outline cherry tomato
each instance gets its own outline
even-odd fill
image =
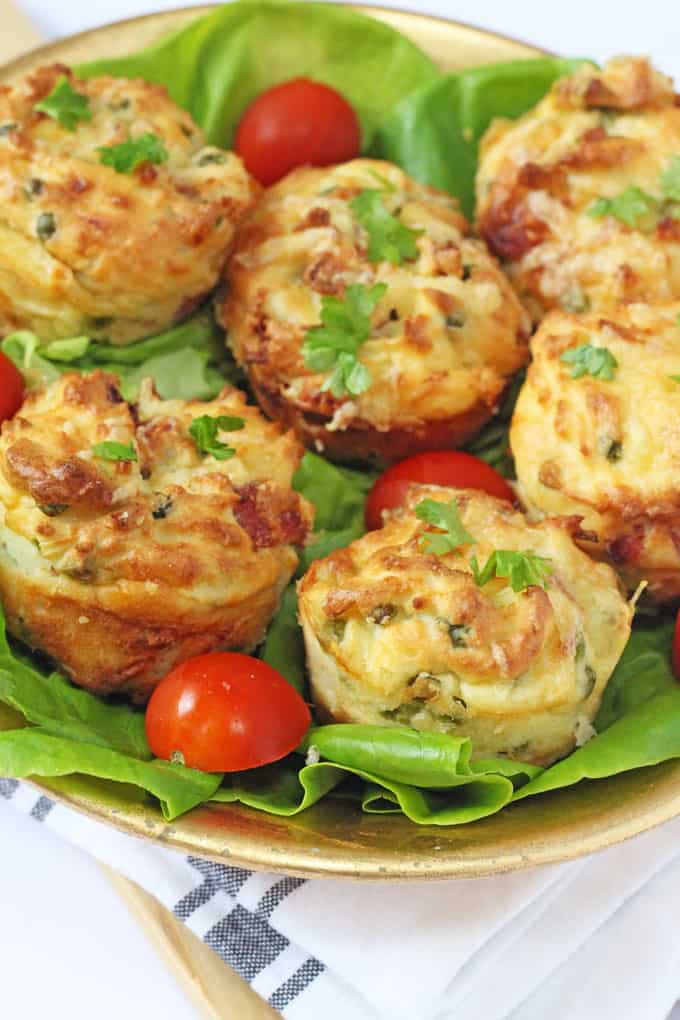
[[[197,656],[177,666],[163,678],[153,693],[146,710],[146,732],[151,750],[157,757],[170,760],[179,753],[187,766],[209,772],[231,772],[253,768],[282,758],[297,746],[309,727],[311,720],[309,709],[300,695],[275,669],[260,660],[238,653],[225,652]]]
[[[680,680],[680,611],[679,611],[676,618],[673,641],[672,659],[674,672],[677,679]]]
[[[303,165],[326,166],[347,161],[359,156],[361,141],[360,125],[354,109],[340,93],[325,85],[306,78],[298,78],[273,87],[254,100],[242,116],[236,132],[235,149],[243,159],[249,172],[266,187],[273,184],[292,170]]]
[[[0,352],[0,422],[13,416],[18,410],[23,402],[24,392],[24,384],[21,374],[10,359]]]
[[[366,527],[371,530],[379,528],[383,525],[383,511],[403,505],[410,483],[419,483],[482,490],[492,495],[512,502],[515,498],[513,491],[503,477],[492,467],[472,455],[459,451],[433,451],[412,456],[390,467],[377,479],[368,495],[365,511]]]

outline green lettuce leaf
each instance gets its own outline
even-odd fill
[[[364,512],[366,497],[378,474],[369,470],[360,471],[334,465],[307,450],[293,479],[294,488],[316,506],[315,531],[310,542],[301,553],[298,575],[302,575],[314,560],[328,555],[336,549],[344,547],[365,533]]]
[[[469,738],[440,733],[421,731],[410,728],[351,724],[331,724],[310,729],[299,750],[307,753],[313,746],[322,758],[333,763],[377,775],[382,780],[434,790],[451,789],[488,773],[506,773],[506,760],[495,759],[476,769],[471,762],[472,744]],[[541,772],[541,768],[512,761],[508,764],[507,775],[513,776],[523,773],[531,777]]]
[[[456,195],[465,214],[470,218],[474,212],[474,184],[479,140],[493,119],[499,117],[516,118],[534,106],[556,79],[572,71],[584,61],[546,57],[493,64],[447,75],[425,85],[403,100],[381,122],[373,149],[374,154],[396,163],[417,179]]]
[[[159,801],[165,818],[169,821],[211,798],[219,787],[223,776],[200,772],[162,760],[143,761],[99,745],[55,736],[39,727],[29,727],[0,733],[0,776],[20,779],[31,777],[54,777],[77,773],[134,785],[154,795]]]
[[[367,147],[386,112],[412,90],[440,76],[434,64],[418,47],[387,25],[346,8],[316,3],[286,3],[264,0],[255,3],[242,0],[222,7],[151,47],[122,58],[95,61],[78,67],[78,73],[85,77],[107,74],[132,78],[139,77],[165,85],[176,102],[190,111],[213,145],[230,145],[243,109],[263,90],[294,77],[309,77],[338,89],[353,104],[361,122],[363,141]]]
[[[598,732],[605,730],[632,710],[657,695],[678,689],[678,682],[674,677],[671,661],[671,652],[674,622],[662,619],[651,623],[643,620],[636,623],[624,652],[605,690],[600,708],[594,725]]]
[[[299,763],[290,758],[282,762],[246,772],[226,776],[223,785],[211,796],[212,800],[224,803],[238,802],[271,814],[290,817],[310,807],[336,788],[346,779],[346,772],[341,768],[329,763],[300,768]]]
[[[306,690],[305,651],[302,632],[298,623],[297,610],[297,596],[295,584],[293,582],[284,592],[278,609],[271,622],[263,645],[260,651],[260,657],[284,676],[299,693],[304,694]]]
[[[366,496],[375,476],[369,472],[362,472],[336,466],[307,450],[293,479],[293,487],[315,506],[315,531],[310,542],[301,552],[297,576],[301,576],[315,559],[328,555],[335,549],[343,547],[364,533],[364,508]],[[271,622],[260,654],[263,659],[279,671],[301,694],[306,692],[306,665],[304,643],[297,617],[297,601],[296,586],[293,582],[284,593],[278,609]]]
[[[600,779],[633,769],[650,766],[680,756],[680,689],[676,686],[641,703],[621,717],[608,728],[566,758],[552,766],[521,789],[515,799],[572,785],[584,779]]]
[[[211,313],[204,308],[184,322],[162,333],[130,345],[121,347],[83,337],[69,338],[42,346],[34,333],[21,331],[9,335],[0,343],[0,348],[19,368],[29,386],[52,382],[65,372],[72,371],[86,372],[98,368],[118,375],[122,394],[126,400],[135,400],[143,377],[153,378],[160,397],[165,398],[210,400],[228,383],[240,382],[243,377],[224,346],[223,336],[217,328]]]
[[[493,763],[495,771],[478,771],[470,761],[470,740],[440,734],[424,733],[405,728],[370,727],[351,725],[321,726],[312,730],[304,742],[303,751],[312,746],[327,759],[298,767],[292,757],[280,764],[227,777],[212,799],[225,803],[237,802],[278,815],[291,816],[303,811],[331,792],[358,800],[363,810],[372,813],[402,813],[418,824],[452,825],[473,821],[496,812],[510,802],[516,788],[541,771],[535,767],[500,760]],[[403,782],[403,776],[410,777],[411,782]]]

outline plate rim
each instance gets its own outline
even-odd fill
[[[454,850],[422,862],[412,858],[402,859],[391,851],[357,860],[348,852],[325,856],[302,846],[294,851],[288,846],[285,859],[263,838],[254,839],[243,832],[228,831],[223,838],[231,844],[217,849],[216,840],[205,845],[178,831],[176,824],[165,822],[158,807],[149,803],[114,807],[80,790],[79,776],[50,779],[28,778],[26,782],[40,792],[92,819],[161,846],[196,854],[223,864],[304,877],[381,881],[419,881],[482,877],[566,861],[616,845],[680,815],[680,760],[639,770],[651,776],[664,766],[672,775],[672,793],[646,801],[639,814],[634,810],[587,833],[564,833],[562,838],[546,839],[528,848],[457,856]],[[89,38],[126,27],[132,31],[135,26],[174,15],[195,15],[196,19],[218,8],[220,4],[204,4],[138,15],[85,30],[38,46],[0,65],[0,80],[6,80],[31,66],[54,57],[54,52],[65,45],[86,43]],[[349,4],[345,5],[390,24],[392,20],[426,27],[438,24],[447,30],[456,28],[481,39],[523,47],[537,55],[552,55],[547,51],[517,38],[458,20],[377,5]],[[246,821],[273,817],[237,804],[196,808],[194,812],[218,813]],[[474,822],[463,827],[474,832]],[[590,780],[589,783],[605,783],[609,780]]]
[[[0,80],[5,78],[34,58],[38,61],[63,43],[83,43],[91,36],[97,36],[104,32],[124,26],[132,26],[155,20],[160,16],[171,16],[195,11],[197,19],[209,14],[225,4],[218,3],[201,4],[193,6],[179,6],[111,21],[42,43],[0,64]],[[370,17],[376,14],[385,17],[388,23],[391,16],[407,15],[409,19],[424,25],[438,24],[449,27],[454,26],[484,38],[496,40],[500,43],[510,43],[532,50],[536,55],[557,56],[554,52],[512,35],[485,28],[469,22],[440,15],[431,15],[403,7],[395,8],[380,4],[363,4],[352,2],[334,4],[332,0],[330,5],[351,8]]]

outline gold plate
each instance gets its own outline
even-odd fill
[[[481,876],[566,860],[604,848],[644,831],[680,813],[680,760],[524,800],[489,818],[470,824],[452,827],[420,827],[399,816],[363,815],[343,801],[328,799],[292,819],[282,819],[237,805],[205,805],[170,824],[136,789],[77,775],[36,783],[39,788],[72,807],[127,832],[194,854],[229,864],[304,876],[331,876],[357,879],[418,880]],[[119,56],[149,44],[215,8],[208,6],[149,15],[89,31],[35,50],[0,69],[0,79],[9,80],[46,61],[73,63],[109,56]],[[526,44],[460,24],[429,17],[362,6],[359,10],[386,22],[414,40],[446,70],[457,70],[483,63],[534,56],[542,52]],[[0,705],[0,730],[17,724],[17,716]]]

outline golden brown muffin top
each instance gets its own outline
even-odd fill
[[[154,302],[160,303],[167,318],[168,289],[179,295],[175,318],[181,318],[214,284],[240,216],[258,190],[236,155],[205,144],[203,133],[189,114],[171,100],[164,87],[141,80],[105,77],[80,80],[65,66],[44,66],[16,83],[0,87],[0,199],[5,263],[13,257],[25,270],[64,288],[64,297],[82,309],[100,308],[109,301],[111,319],[139,316],[142,321],[116,331],[110,322],[89,321],[87,333],[124,343],[170,323],[154,321]],[[167,155],[159,164],[146,160],[128,173],[103,163],[100,148],[115,146],[148,134],[156,136]],[[56,117],[36,109],[64,80],[87,104],[87,118],[66,126]],[[12,325],[12,305],[6,298],[0,316],[8,327]],[[139,307],[141,294],[148,306]],[[150,318],[145,330],[143,314]]]
[[[476,712],[490,715],[556,708],[591,696],[597,678],[600,692],[627,640],[632,613],[624,599],[612,569],[592,561],[572,542],[578,519],[547,520],[533,525],[511,505],[480,492],[413,485],[405,509],[395,512],[386,525],[313,565],[299,586],[301,608],[323,648],[357,683],[391,699],[400,691],[409,699],[423,698],[434,711],[449,711],[454,680],[460,697]],[[482,572],[490,556],[497,550],[533,554],[547,562],[541,581],[515,592],[508,578],[494,576],[485,583],[476,583],[472,564]],[[456,507],[469,540],[442,555],[431,551],[428,539],[439,531],[414,512],[425,500]],[[438,703],[438,682],[448,690]]]
[[[477,181],[477,221],[480,232],[496,255],[508,261],[512,278],[537,319],[543,309],[558,306],[570,311],[582,311],[621,300],[666,300],[680,296],[680,112],[672,81],[654,69],[646,58],[619,57],[609,61],[601,70],[588,64],[557,82],[537,105],[517,121],[495,120],[482,140]]]
[[[243,225],[227,270],[228,290],[220,313],[237,359],[257,375],[260,382],[301,413],[322,416],[333,430],[364,423],[383,431],[452,417],[480,404],[493,408],[509,378],[525,361],[528,320],[502,273],[481,242],[468,238],[468,226],[453,197],[417,182],[391,163],[360,159],[333,168],[297,170],[265,193]],[[360,392],[333,393],[332,368],[317,369],[303,351],[308,332],[322,321],[325,302],[348,301],[348,290],[357,284],[369,291],[377,285],[385,288],[370,315],[369,334],[358,350],[358,361],[371,380]],[[360,201],[385,225],[385,216],[411,235],[398,257],[389,245],[377,244]]]
[[[304,544],[312,518],[311,506],[290,487],[302,451],[297,442],[264,419],[239,390],[227,386],[212,402],[160,400],[148,379],[143,382],[138,402],[131,406],[119,396],[116,377],[98,370],[88,375],[66,374],[50,385],[31,392],[16,417],[3,425],[0,440],[0,515],[4,536],[9,532],[35,543],[43,561],[56,575],[93,585],[133,589],[147,585],[167,588],[169,599],[179,592],[197,602],[221,604],[243,598],[245,593],[275,582],[282,557],[294,560],[293,546]],[[208,439],[201,442],[192,435],[197,423],[208,419]]]
[[[636,304],[621,307],[611,314],[572,315],[556,311],[546,317],[531,341],[533,360],[513,417],[511,440],[521,481],[531,485],[530,502],[535,502],[534,485],[558,491],[603,514],[613,512],[627,521],[639,517],[676,514],[680,508],[680,329],[680,301],[660,306]]]

